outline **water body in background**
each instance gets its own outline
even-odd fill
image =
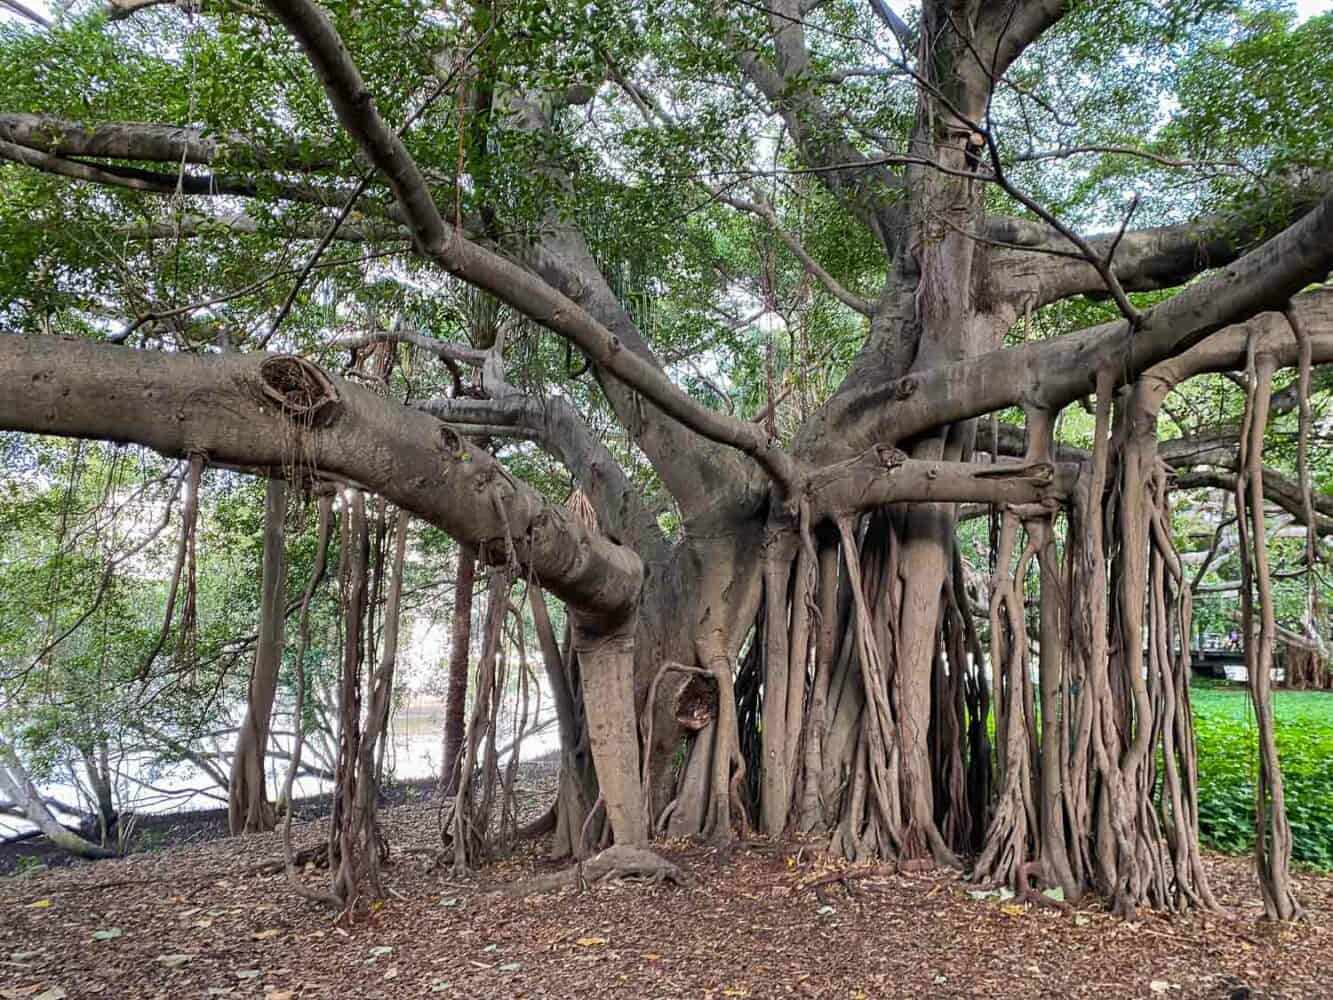
[[[137,752],[111,758],[116,804],[120,813],[164,814],[222,808],[227,806],[226,791],[197,766],[189,762],[161,765],[148,754]],[[438,777],[442,763],[443,701],[435,696],[410,694],[391,716],[384,765],[387,780],[416,781]],[[267,772],[270,801],[276,800],[282,789],[292,740],[290,711],[275,710]],[[559,737],[553,714],[546,710],[535,725],[530,723],[519,748],[519,760],[536,760],[559,749]],[[308,740],[302,754],[303,764],[331,771],[334,744],[318,736]],[[72,805],[87,795],[71,781],[39,783],[42,794]],[[305,773],[294,781],[293,798],[314,797],[332,789],[332,781]],[[509,758],[508,748],[514,741],[515,720],[502,711],[496,741],[504,764]],[[0,816],[0,840],[32,831],[32,825],[14,817]],[[227,754],[234,748],[235,736],[230,734],[216,749]],[[76,823],[80,817],[55,809],[55,816],[63,822]],[[229,759],[223,758],[215,764],[225,775],[229,770]]]

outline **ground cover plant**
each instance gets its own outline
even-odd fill
[[[1257,769],[1253,712],[1243,688],[1198,682],[1191,689],[1199,763],[1200,835],[1204,844],[1216,850],[1237,854],[1252,850],[1254,837],[1254,787]],[[1327,692],[1278,690],[1274,697],[1277,740],[1287,795],[1286,806],[1292,829],[1294,860],[1317,869],[1333,870],[1333,696]]]

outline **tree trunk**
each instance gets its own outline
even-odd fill
[[[466,721],[466,701],[470,660],[472,608],[477,561],[477,553],[474,547],[462,543],[458,545],[457,567],[453,605],[442,748],[442,795],[454,795],[457,789],[456,766],[463,745]]]
[[[286,578],[285,549],[286,485],[283,480],[270,479],[266,487],[259,633],[248,692],[245,716],[238,734],[228,790],[228,811],[229,827],[233,835],[270,830],[275,826],[274,812],[266,793],[265,758],[283,648],[286,609],[285,586]]]
[[[0,740],[0,792],[22,809],[25,817],[56,846],[67,853],[90,860],[97,860],[116,857],[116,852],[93,843],[59,823],[51,812],[12,749],[5,741]]]

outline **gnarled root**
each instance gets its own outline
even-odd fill
[[[561,871],[515,883],[501,890],[507,895],[524,896],[571,887],[586,887],[608,880],[633,878],[658,884],[666,881],[679,886],[688,886],[691,881],[688,875],[676,865],[650,850],[626,845],[614,845],[584,861]]]

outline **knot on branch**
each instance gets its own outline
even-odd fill
[[[894,398],[899,401],[905,400],[911,397],[917,390],[919,386],[918,380],[912,376],[905,376],[897,380],[894,387]]]
[[[879,464],[885,471],[889,471],[902,465],[908,458],[906,453],[896,448],[883,444],[875,446],[874,453]]]
[[[676,692],[673,702],[673,714],[676,721],[685,729],[696,732],[700,731],[715,718],[717,710],[718,692],[715,678],[700,674],[691,674]]]
[[[440,440],[441,448],[447,458],[453,461],[466,461],[468,457],[468,450],[461,435],[445,424],[440,426]]]
[[[317,365],[293,355],[278,355],[267,359],[260,365],[260,381],[264,398],[277,405],[283,412],[306,426],[329,423],[334,415],[340,400],[339,393],[330,379]]]

